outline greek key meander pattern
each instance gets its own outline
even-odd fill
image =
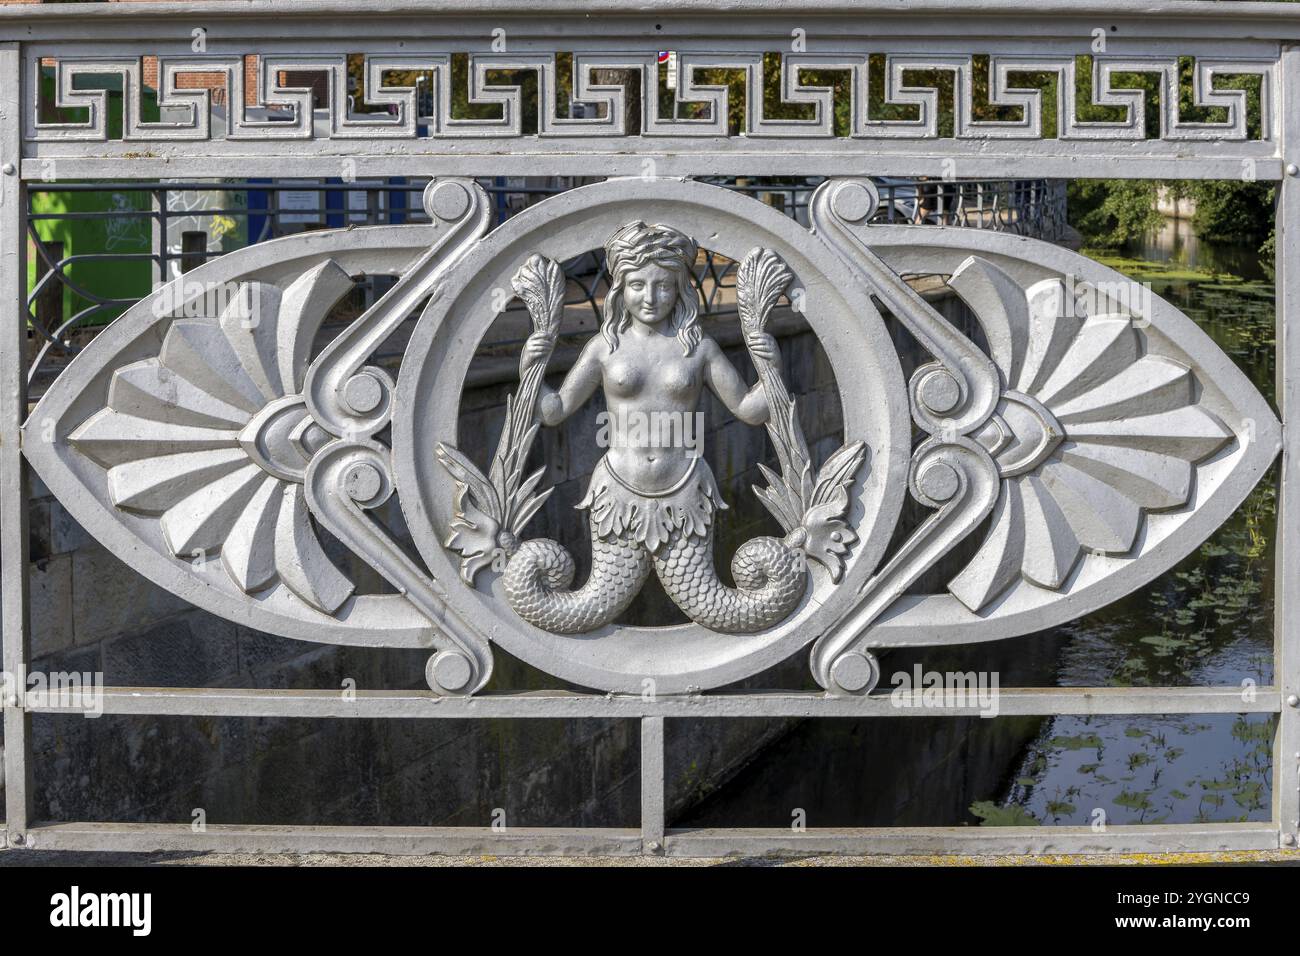
[[[1146,90],[1113,86],[1117,74],[1138,73],[1159,75],[1159,140],[1244,142],[1251,139],[1246,90],[1215,87],[1224,76],[1259,76],[1260,87],[1259,140],[1273,141],[1270,100],[1276,83],[1274,58],[1196,58],[1191,91],[1195,107],[1227,110],[1224,122],[1184,121],[1179,111],[1179,62],[1176,56],[1096,56],[1091,60],[1092,106],[1122,108],[1124,120],[1087,122],[1078,118],[1077,84],[1081,71],[1075,55],[990,54],[987,105],[1018,109],[1015,120],[975,120],[975,55],[885,54],[882,97],[871,96],[870,53],[784,54],[781,63],[781,100],[813,107],[812,119],[769,118],[762,103],[763,53],[680,53],[677,64],[675,104],[705,104],[708,115],[700,119],[666,116],[657,93],[659,77],[655,52],[572,54],[572,101],[599,108],[599,115],[571,117],[561,103],[557,54],[469,54],[469,103],[500,105],[499,118],[454,118],[451,52],[365,55],[365,106],[396,108],[396,115],[352,113],[348,107],[347,55],[261,55],[259,66],[260,106],[285,110],[286,120],[251,118],[246,108],[244,62],[241,55],[159,55],[158,105],[187,111],[184,120],[148,122],[141,117],[142,69],[139,57],[47,56],[38,50],[27,54],[27,68],[34,81],[24,120],[24,139],[29,142],[108,141],[108,90],[77,87],[79,78],[117,77],[123,89],[122,140],[140,142],[309,140],[319,137],[313,123],[311,88],[280,85],[286,74],[310,72],[327,76],[328,140],[519,138],[523,134],[523,87],[488,81],[490,72],[529,71],[537,76],[537,135],[546,138],[728,137],[728,86],[697,83],[696,69],[740,70],[746,94],[744,137],[837,139],[832,117],[836,88],[804,84],[803,71],[831,71],[848,75],[850,139],[936,139],[940,135],[941,97],[938,87],[908,81],[915,71],[941,71],[953,74],[953,136],[958,139],[1021,140],[1042,138],[1045,90],[1015,85],[1016,74],[1054,74],[1060,140],[1137,141],[1148,139],[1145,124]],[[231,108],[226,129],[214,123],[211,90],[182,88],[179,80],[188,74],[223,74]],[[51,59],[55,64],[55,107],[88,110],[85,121],[53,122],[41,119],[40,70]],[[421,115],[417,85],[384,85],[389,73],[417,71],[431,75],[432,115]],[[640,88],[641,129],[628,130],[625,106]],[[915,119],[873,119],[883,106],[914,107]],[[622,83],[595,82],[595,70],[622,72]]]

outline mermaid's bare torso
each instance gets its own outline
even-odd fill
[[[610,467],[634,487],[651,493],[666,490],[680,480],[700,449],[687,447],[679,438],[685,436],[700,401],[705,373],[702,347],[685,356],[675,338],[651,333],[626,335],[616,352],[601,359],[602,382],[609,416],[610,441],[607,456]],[[642,437],[630,434],[638,422],[645,425]]]

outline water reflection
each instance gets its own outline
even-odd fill
[[[1216,243],[1203,240],[1194,233],[1190,219],[1165,218],[1161,227],[1132,249],[1136,259],[1152,263],[1171,264],[1212,274],[1223,274],[1244,280],[1255,280],[1267,278],[1256,247],[1242,243]]]
[[[1237,821],[1265,821],[1270,819],[1272,715],[1185,715],[1177,716],[1109,716],[1086,718],[1054,718],[1045,736],[1032,747],[1013,784],[1009,799],[976,803],[971,810],[987,824],[1032,823],[1063,825],[1190,823]]]

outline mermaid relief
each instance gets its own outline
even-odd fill
[[[520,356],[521,388],[508,405],[506,426],[489,476],[484,476],[454,448],[439,446],[439,458],[459,483],[457,518],[447,543],[463,554],[462,573],[469,581],[488,561],[504,562],[503,589],[514,612],[534,626],[556,633],[584,633],[614,621],[629,606],[653,569],[670,598],[696,623],[719,632],[752,633],[780,623],[800,603],[808,581],[807,556],[820,560],[837,578],[842,556],[855,538],[841,518],[847,504],[846,489],[864,458],[861,442],[846,446],[829,459],[815,482],[792,402],[777,373],[778,347],[765,328],[768,313],[793,276],[774,253],[758,249],[742,264],[737,281],[745,343],[759,373],[759,382],[749,389],[717,343],[699,329],[699,298],[691,279],[698,249],[692,238],[669,226],[634,221],[617,230],[605,244],[609,282],[600,331],[588,341],[558,389],[548,388],[541,378],[553,350],[563,304],[563,276],[553,262],[534,255],[519,272],[513,285],[533,316],[534,328]],[[718,513],[726,508],[712,472],[695,443],[682,440],[696,418],[705,387],[738,419],[750,425],[767,425],[778,452],[782,475],[764,469],[770,487],[755,490],[788,532],[783,538],[757,537],[740,546],[731,564],[736,588],[725,586],[713,566],[713,536]],[[601,388],[609,411],[601,434],[608,449],[595,467],[585,496],[577,506],[588,514],[592,562],[587,582],[573,590],[574,561],[564,548],[551,539],[520,540],[520,530],[550,492],[535,493],[541,471],[524,478],[521,464],[538,426],[558,426],[580,408]],[[667,421],[679,427],[647,427]]]

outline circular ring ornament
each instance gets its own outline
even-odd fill
[[[615,179],[566,192],[519,213],[477,243],[447,270],[440,290],[423,312],[408,346],[397,385],[392,437],[395,477],[408,527],[451,612],[475,631],[541,670],[576,684],[618,692],[680,693],[728,684],[769,668],[806,646],[861,600],[860,590],[882,558],[906,494],[911,431],[907,395],[895,350],[867,287],[823,240],[765,204],[725,189],[689,181],[657,179]],[[838,578],[820,564],[808,562],[808,583],[793,610],[777,623],[759,630],[730,633],[694,623],[664,627],[630,626],[613,622],[578,633],[556,633],[528,623],[509,604],[502,572],[486,566],[466,583],[455,552],[446,547],[457,519],[455,483],[434,449],[456,445],[460,399],[474,352],[498,315],[500,293],[530,260],[565,261],[596,248],[625,226],[636,221],[660,223],[692,238],[699,246],[740,262],[756,250],[774,253],[794,275],[786,294],[801,308],[831,363],[843,407],[845,444],[864,443],[865,455],[847,487],[846,523],[852,540]]]

